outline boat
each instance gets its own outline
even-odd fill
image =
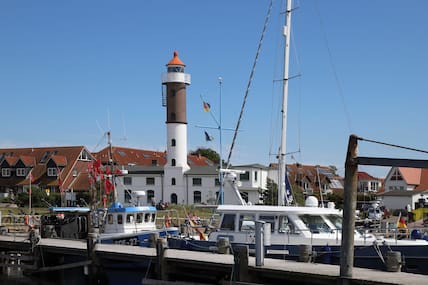
[[[317,197],[309,196],[306,201],[304,206],[278,206],[235,204],[217,205],[216,213],[221,216],[218,228],[210,232],[206,240],[195,238],[178,239],[174,237],[168,239],[170,248],[205,251],[220,251],[219,247],[225,244],[233,249],[234,245],[248,245],[250,254],[255,254],[256,234],[256,221],[263,222],[264,228],[265,257],[293,260],[317,262],[338,265],[340,261],[343,213],[341,209],[336,209],[333,203],[328,203],[328,207],[320,207]],[[369,232],[354,230],[354,266],[381,270],[385,269],[387,259],[389,255],[399,253],[403,271],[422,274],[428,274],[428,236],[409,236],[409,239],[401,239],[397,236],[386,238],[382,235]],[[239,188],[235,187],[234,193],[239,193]]]
[[[140,205],[140,197],[144,195],[143,191],[130,191],[130,204],[123,205],[117,201],[117,196],[115,187],[116,177],[126,175],[126,171],[115,169],[112,164],[102,168],[100,161],[95,161],[90,171],[90,179],[93,183],[91,188],[93,198],[97,198],[97,191],[101,191],[104,199],[86,207],[49,207],[49,213],[41,217],[41,227],[40,232],[42,238],[87,239],[89,233],[95,233],[97,242],[105,244],[120,244],[138,246],[152,246],[157,237],[161,237],[174,236],[178,235],[179,229],[168,223],[162,223],[158,227],[157,222],[157,210],[155,206],[146,206]],[[112,190],[113,201],[109,207],[106,206],[106,196],[110,194]],[[105,185],[104,189],[98,190],[95,185]],[[108,132],[108,141],[111,148],[110,136],[110,132]],[[112,158],[108,160],[112,163]]]
[[[287,95],[288,70],[289,42],[290,38],[291,0],[287,0],[287,5],[285,34],[286,38],[283,89],[283,113],[281,145],[278,157],[279,161],[278,204],[273,206],[247,204],[240,195],[236,178],[237,172],[230,169],[224,170],[225,176],[224,195],[233,194],[234,200],[224,198],[228,204],[218,205],[216,211],[221,217],[218,228],[210,232],[204,240],[187,238],[183,239],[172,238],[168,240],[170,248],[176,248],[207,251],[220,251],[224,252],[224,248],[232,248],[236,245],[248,245],[250,253],[254,253],[258,238],[256,228],[257,223],[263,224],[263,240],[265,256],[269,257],[336,264],[340,264],[342,237],[343,211],[336,209],[334,204],[328,202],[326,208],[323,203],[319,203],[317,198],[310,196],[305,200],[305,206],[297,206],[293,203],[293,199],[286,187],[285,143]],[[403,271],[424,274],[428,274],[428,241],[422,237],[410,239],[387,238],[381,235],[354,230],[353,234],[354,244],[354,266],[375,269],[384,269],[392,259]]]

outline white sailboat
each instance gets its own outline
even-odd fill
[[[292,259],[298,259],[302,245],[307,246],[312,254],[311,260],[318,262],[338,264],[340,259],[342,232],[342,211],[334,208],[334,204],[329,203],[327,208],[319,206],[318,199],[314,197],[308,197],[305,206],[291,206],[291,198],[286,190],[286,162],[285,164],[288,84],[288,66],[291,26],[292,0],[287,0],[286,17],[286,23],[283,30],[285,39],[282,112],[282,131],[279,158],[279,177],[278,206],[250,205],[243,200],[239,191],[239,182],[236,178],[239,172],[230,169],[224,170],[225,180],[224,192],[227,197],[228,205],[218,205],[217,210],[221,217],[218,229],[210,233],[207,241],[182,241],[170,239],[170,246],[174,248],[182,248],[196,250],[210,250],[221,241],[227,240],[231,244],[246,244],[254,250],[256,221],[265,221],[270,227],[269,240],[271,245],[266,248],[268,256]],[[400,252],[405,259],[405,271],[428,274],[428,242],[424,240],[401,240],[368,234],[354,231],[354,266],[381,269],[385,268],[385,259],[389,252]],[[231,203],[233,196],[235,201]]]

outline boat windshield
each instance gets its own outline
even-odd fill
[[[234,230],[235,228],[235,215],[231,214],[225,214],[223,217],[220,228],[220,230]]]
[[[328,225],[324,220],[322,216],[316,215],[300,215],[301,220],[303,221],[309,230],[313,233],[330,233],[331,231],[330,227]]]
[[[255,229],[255,219],[254,215],[241,214],[240,217],[239,223],[240,229],[240,231],[254,231]]]
[[[342,230],[342,228],[343,220],[341,216],[337,215],[328,215],[327,217],[332,223],[335,227],[336,230]]]

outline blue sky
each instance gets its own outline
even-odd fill
[[[219,120],[221,91],[222,104],[221,109],[223,128],[235,128],[270,1],[266,0],[204,1],[80,1],[34,1],[4,0],[0,3],[0,86],[2,118],[0,147],[15,147],[83,145],[93,152],[107,145],[102,133],[111,129],[114,145],[164,151],[166,142],[165,110],[161,105],[161,74],[166,71],[165,66],[176,49],[193,79],[187,90],[188,132],[189,151],[203,146],[219,150],[219,135],[217,130],[203,129],[196,126],[216,126],[211,116],[203,111],[201,96],[211,104],[213,113]],[[308,164],[334,165],[343,173],[348,137],[353,133],[365,138],[421,149],[428,149],[427,115],[428,42],[427,1],[376,1],[302,0],[293,2],[297,7],[292,16],[292,47],[290,61],[290,76],[300,75],[290,81],[288,108],[287,152],[301,151],[287,157],[287,161]],[[251,86],[231,162],[237,164],[276,162],[275,155],[279,142],[279,108],[281,92],[282,49],[283,1],[273,1],[272,13]],[[361,142],[358,155],[427,159],[425,154],[412,152]],[[224,131],[222,155],[227,158],[232,138],[232,131]],[[384,176],[388,169],[359,167],[376,176]],[[204,130],[216,138],[211,142],[205,142]],[[224,79],[221,89],[218,80],[220,75]]]

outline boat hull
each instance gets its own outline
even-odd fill
[[[354,246],[354,266],[357,267],[381,270],[386,270],[386,259],[389,251],[400,252],[401,258],[401,271],[405,272],[428,275],[428,246],[422,243],[419,245],[410,245],[412,246],[383,244],[361,245]],[[307,262],[340,265],[340,245],[335,245],[331,246],[327,245],[320,245],[305,247],[301,245],[286,245],[274,244],[276,245],[265,246],[265,257],[298,261],[302,261],[302,248],[307,251],[308,257]],[[169,248],[198,251],[213,252],[218,250],[218,243],[214,241],[183,239],[173,237],[168,239],[168,244]],[[230,247],[230,252],[233,252],[233,248],[238,245],[248,245],[250,255],[255,255],[255,248],[254,244],[232,243]]]

